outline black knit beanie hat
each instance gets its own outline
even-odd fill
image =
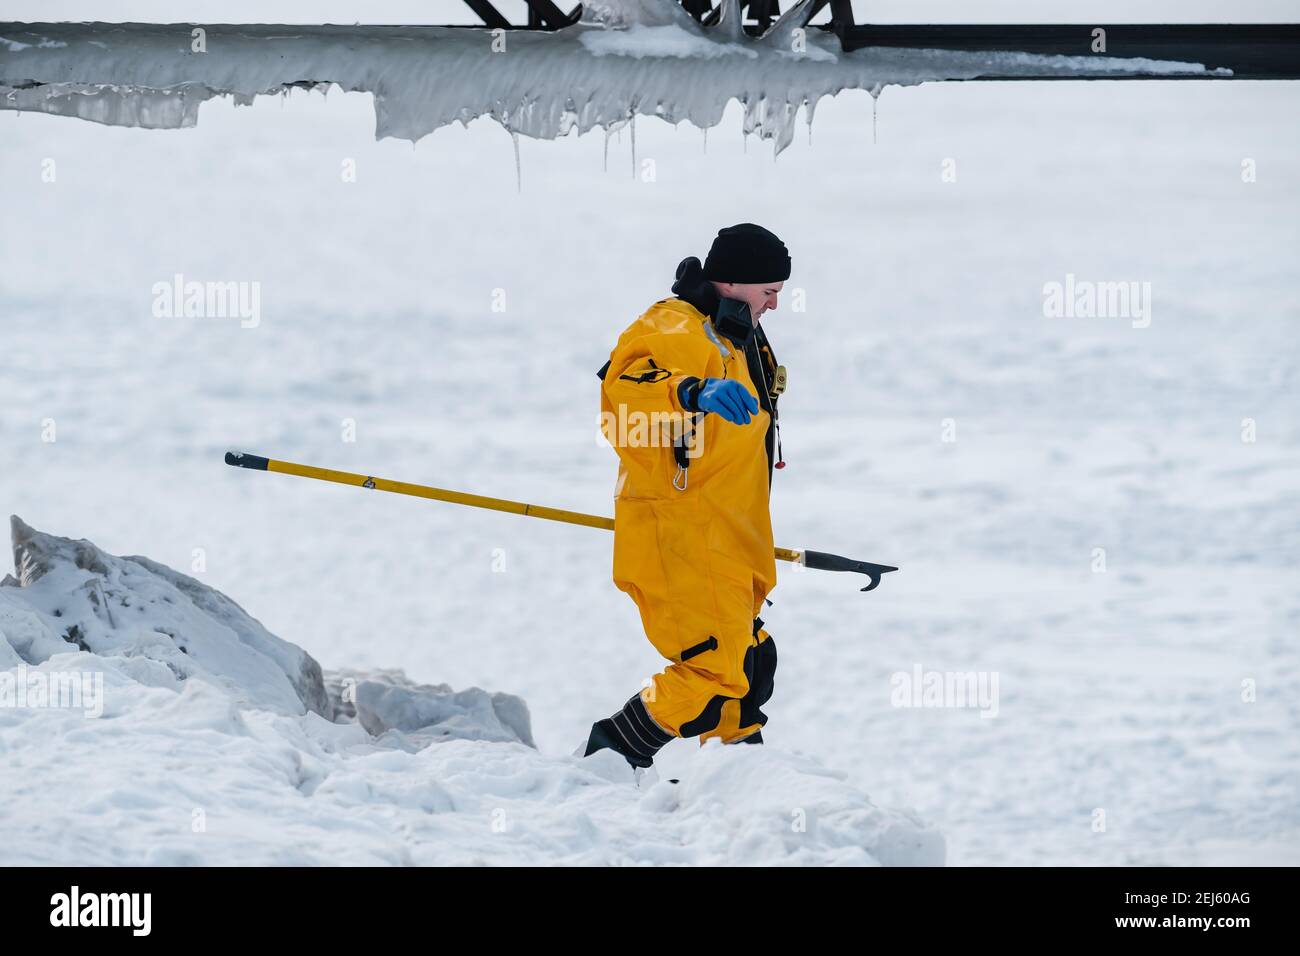
[[[713,242],[703,267],[703,278],[714,281],[741,283],[758,283],[782,281],[788,278],[791,272],[791,260],[785,245],[775,234],[760,226],[750,223],[742,223],[721,229]]]

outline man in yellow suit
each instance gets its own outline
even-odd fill
[[[780,469],[777,400],[785,384],[785,370],[777,364],[758,319],[773,308],[792,265],[784,243],[768,230],[748,222],[720,230],[704,263],[692,256],[679,264],[672,297],[657,301],[622,333],[601,375],[602,430],[619,457],[615,510],[613,581],[637,603],[648,640],[671,663],[612,716],[593,724],[584,755],[609,747],[623,755],[633,767],[649,767],[658,751],[675,736],[761,743],[766,716],[759,709],[772,695],[777,650],[758,613],[777,580],[768,500],[774,466]]]

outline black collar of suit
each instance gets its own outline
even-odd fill
[[[761,333],[751,320],[743,323],[728,315],[719,316],[721,298],[711,282],[703,277],[702,265],[697,257],[688,257],[679,264],[672,291],[680,299],[687,302],[712,320],[715,331],[729,339],[737,348],[744,350],[750,342],[754,340],[756,330]]]

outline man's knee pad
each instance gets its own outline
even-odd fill
[[[767,723],[767,717],[759,708],[772,697],[777,658],[775,644],[764,631],[762,642],[748,646],[745,652],[743,666],[747,687],[743,695],[738,698],[720,695],[713,697],[699,718],[682,726],[682,736],[700,736],[702,742],[716,735],[728,743],[746,740],[756,743],[763,742],[759,730]]]
[[[753,724],[765,724],[767,719],[758,709],[771,698],[774,690],[774,677],[777,664],[777,652],[774,640],[770,637],[749,649],[746,660],[746,671],[749,678],[749,690],[741,700],[741,712],[740,721],[742,726]]]

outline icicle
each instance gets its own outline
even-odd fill
[[[522,193],[522,180],[519,141],[517,131],[511,130],[511,134],[514,147],[514,155],[516,168],[518,193]]]
[[[637,172],[636,141],[635,133],[636,123],[636,115],[634,111],[631,118],[630,131],[632,166],[632,177],[635,181]]]
[[[702,131],[703,135],[703,151],[706,156],[707,154],[707,147],[708,127],[704,127]]]
[[[869,90],[873,100],[873,145],[877,144],[877,120],[878,100],[883,88],[882,84],[878,83]]]
[[[608,173],[608,160],[609,144],[611,135],[608,126],[603,127],[604,135],[604,172]]]

